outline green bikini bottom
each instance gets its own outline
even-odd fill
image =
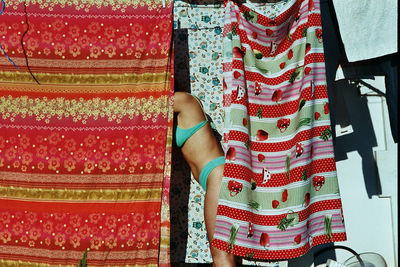
[[[176,127],[175,140],[178,147],[182,147],[187,140],[196,132],[205,125],[208,121],[209,120],[205,120],[190,128],[184,129],[178,126]],[[225,158],[226,157],[223,156],[215,158],[207,163],[201,171],[199,177],[199,182],[202,187],[206,192],[207,184],[207,180],[209,175],[214,168],[225,163]]]
[[[221,157],[217,157],[207,163],[203,168],[199,176],[199,182],[200,184],[206,192],[207,186],[207,180],[209,175],[214,168],[225,163],[225,157],[223,156],[219,156]]]

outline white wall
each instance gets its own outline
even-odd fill
[[[369,154],[356,151],[348,151],[344,148],[348,158],[337,162],[338,175],[342,196],[344,213],[348,237],[348,241],[341,244],[351,247],[358,253],[373,252],[381,254],[386,261],[388,267],[398,266],[397,261],[397,228],[398,224],[397,215],[397,144],[394,143],[391,134],[385,97],[379,96],[376,93],[363,86],[360,89],[362,95],[366,94],[370,95],[359,97],[365,100],[369,110],[369,114],[362,114],[355,109],[357,98],[351,97],[351,92],[347,92],[346,102],[352,124],[363,124],[372,125],[374,131],[354,133],[357,138],[348,138],[352,141],[365,145],[362,139],[371,139],[371,137],[363,137],[364,134],[375,134],[376,143],[372,138],[372,146],[367,145],[367,149],[372,149],[373,162],[369,162],[370,166],[362,167],[363,161]],[[375,77],[375,80],[363,80],[369,84],[385,93],[384,77]],[[337,262],[344,261],[349,253],[337,250]],[[339,137],[337,141],[337,150],[344,149],[339,145],[346,145],[346,142],[341,142]],[[366,180],[366,175],[371,176],[370,180]],[[366,183],[371,184],[366,187]]]
[[[337,137],[335,148],[338,175],[342,198],[348,241],[335,244],[347,246],[359,253],[374,252],[383,256],[388,267],[398,267],[398,240],[397,185],[398,181],[397,168],[397,144],[394,143],[391,135],[385,98],[372,91],[365,86],[361,86],[359,96],[354,84],[342,79],[337,84],[337,90],[343,90],[348,117],[351,124],[352,132],[348,134]],[[375,77],[375,80],[362,80],[366,83],[384,92],[385,92],[384,77]],[[336,261],[343,264],[352,254],[344,250],[336,250]],[[310,266],[304,262],[292,265],[288,266]],[[315,262],[316,266],[326,266]]]

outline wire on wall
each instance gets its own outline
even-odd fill
[[[28,31],[29,31],[30,27],[28,22],[28,18],[27,9],[26,0],[24,2],[24,4],[25,22],[27,26],[27,27],[21,38],[21,44],[25,58],[26,62],[26,67],[27,65],[28,70],[32,77],[35,81],[36,83],[40,85],[39,81],[37,80],[35,76],[32,72],[29,65],[28,58],[24,45],[24,41],[23,40]]]
[[[3,53],[8,60],[18,69],[20,69],[16,64],[7,54],[5,50],[1,44],[0,43],[0,48]],[[3,14],[5,10],[6,4],[4,0],[1,0],[1,6],[0,15],[2,15]]]

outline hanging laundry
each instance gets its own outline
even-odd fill
[[[170,49],[172,28],[172,1],[93,1],[42,0],[38,1],[9,1],[0,21],[1,46],[20,68],[16,69],[6,57],[0,56],[0,266],[56,266],[76,266],[87,250],[87,266],[142,266],[169,265],[168,198],[161,200],[163,184],[167,192],[170,169],[170,154],[172,138],[171,71]]]
[[[258,5],[247,2],[239,5],[232,1],[227,1],[225,19],[223,65],[224,69],[225,143],[227,147],[224,175],[221,190],[213,246],[242,257],[272,260],[287,259],[302,256],[312,247],[323,243],[345,241],[346,237],[335,164],[331,133],[323,51],[319,0],[290,0],[279,2],[280,9],[275,12],[266,12],[279,3]]]
[[[218,130],[218,137],[223,131],[224,124],[223,119],[224,115],[222,103],[222,32],[224,12],[223,4],[211,3],[187,3],[183,1],[175,1],[174,8],[175,32],[187,31],[185,48],[176,46],[176,42],[182,42],[179,34],[175,35],[175,49],[176,56],[188,51],[188,58],[178,57],[175,61],[176,71],[175,90],[187,91],[201,99],[204,109]],[[204,196],[204,189],[190,176],[190,172],[177,171],[185,168],[184,159],[175,158],[172,165],[177,167],[172,174],[171,193],[171,261],[175,262],[198,263],[207,263],[212,262],[203,214]],[[188,203],[181,203],[188,198],[182,196],[182,191],[189,195]],[[185,71],[189,73],[189,85],[184,77]],[[190,180],[190,192],[187,188]],[[181,205],[172,205],[173,202]],[[186,222],[185,228],[181,225]],[[187,61],[185,65],[181,63]]]
[[[360,61],[380,57],[398,52],[397,24],[398,18],[397,8],[398,2],[394,0],[371,1],[365,0],[354,0],[350,2],[343,0],[334,0],[332,1],[336,15],[341,38],[343,42],[347,58],[349,62]]]

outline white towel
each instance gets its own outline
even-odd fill
[[[378,57],[398,52],[397,41],[397,0],[333,0],[335,10],[339,26],[340,35],[344,44],[345,52],[349,62],[364,60]]]

